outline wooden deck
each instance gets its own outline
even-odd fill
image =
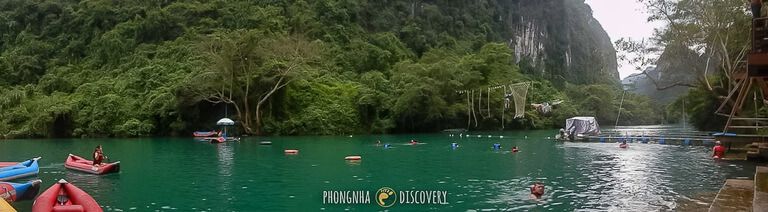
[[[754,185],[752,180],[727,179],[725,183],[718,193],[710,207],[708,212],[718,212],[747,211],[752,211],[751,209],[753,204],[752,202],[754,195],[753,189]]]
[[[710,206],[709,211],[711,212],[722,211],[743,211],[768,212],[768,167],[762,166],[757,166],[755,171],[754,180],[727,179]]]

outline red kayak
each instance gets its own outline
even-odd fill
[[[0,162],[0,168],[10,166],[15,165],[21,162]]]
[[[39,196],[37,198],[34,202],[32,208],[32,212],[70,211],[97,212],[102,212],[103,210],[95,200],[88,194],[82,190],[62,179],[57,183],[53,185]]]
[[[205,131],[195,131],[197,132],[193,132],[193,136],[196,137],[209,137],[217,135],[217,132],[215,131],[203,132]]]
[[[93,165],[93,161],[71,154],[70,153],[65,163],[65,167],[69,169],[85,172],[98,175],[105,174],[113,172],[119,172],[120,166],[120,162],[108,163],[102,163],[101,165],[95,166]]]

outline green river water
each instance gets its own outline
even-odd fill
[[[588,143],[554,142],[545,138],[555,134],[556,130],[471,133],[471,138],[436,134],[349,136],[254,137],[237,142],[214,144],[196,141],[190,138],[101,139],[0,140],[0,161],[20,161],[37,156],[42,156],[39,179],[44,180],[41,192],[59,179],[64,178],[89,193],[108,211],[339,211],[343,210],[362,211],[380,210],[405,211],[439,210],[444,211],[494,211],[498,210],[567,211],[582,209],[648,211],[705,209],[726,178],[752,178],[754,165],[744,162],[721,162],[710,159],[710,147],[631,143],[630,149],[620,149],[616,143]],[[71,153],[88,157],[98,143],[103,145],[106,155],[121,162],[121,173],[97,176],[64,169],[64,159]],[[384,208],[375,203],[376,191],[383,187],[389,187],[397,192],[410,190],[447,192],[445,204],[416,204],[396,201],[390,208]],[[323,191],[370,191],[370,204],[324,204]],[[545,182],[546,193],[542,201],[530,201],[528,187],[535,181]],[[30,211],[32,201],[12,203],[19,211]],[[363,158],[358,162],[345,161],[344,156],[359,155]],[[374,144],[377,139],[392,145],[388,150]],[[299,155],[284,155],[284,149],[299,149]],[[412,146],[405,143],[412,138],[426,144]],[[502,151],[493,151],[492,143],[501,143]],[[508,152],[513,145],[521,148],[519,153]],[[273,141],[273,146],[259,145],[263,140]],[[451,142],[459,143],[460,148],[452,149]]]

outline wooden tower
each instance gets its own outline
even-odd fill
[[[762,94],[760,97],[763,103],[768,97],[768,85],[765,81],[768,76],[768,18],[758,18],[753,20],[751,34],[752,46],[751,50],[748,54],[746,64],[741,66],[732,78],[736,81],[736,86],[729,92],[726,98],[716,111],[716,114],[729,117],[724,127],[723,132],[727,132],[731,129],[756,129],[768,128],[768,118],[764,117],[756,117],[754,113],[753,115],[741,113],[742,108],[745,101],[752,93],[756,102],[758,102],[756,93],[753,93],[753,86],[760,90]],[[720,112],[729,104],[731,109],[728,114]],[[740,125],[734,125],[735,121],[741,123]]]

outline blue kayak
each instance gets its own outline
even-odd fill
[[[0,181],[5,181],[22,178],[37,175],[39,171],[38,161],[40,157],[34,158],[11,166],[0,168]]]
[[[23,200],[33,200],[38,193],[40,188],[41,180],[33,180],[26,183],[18,183],[0,182],[0,199],[3,199],[8,202],[13,202]]]

